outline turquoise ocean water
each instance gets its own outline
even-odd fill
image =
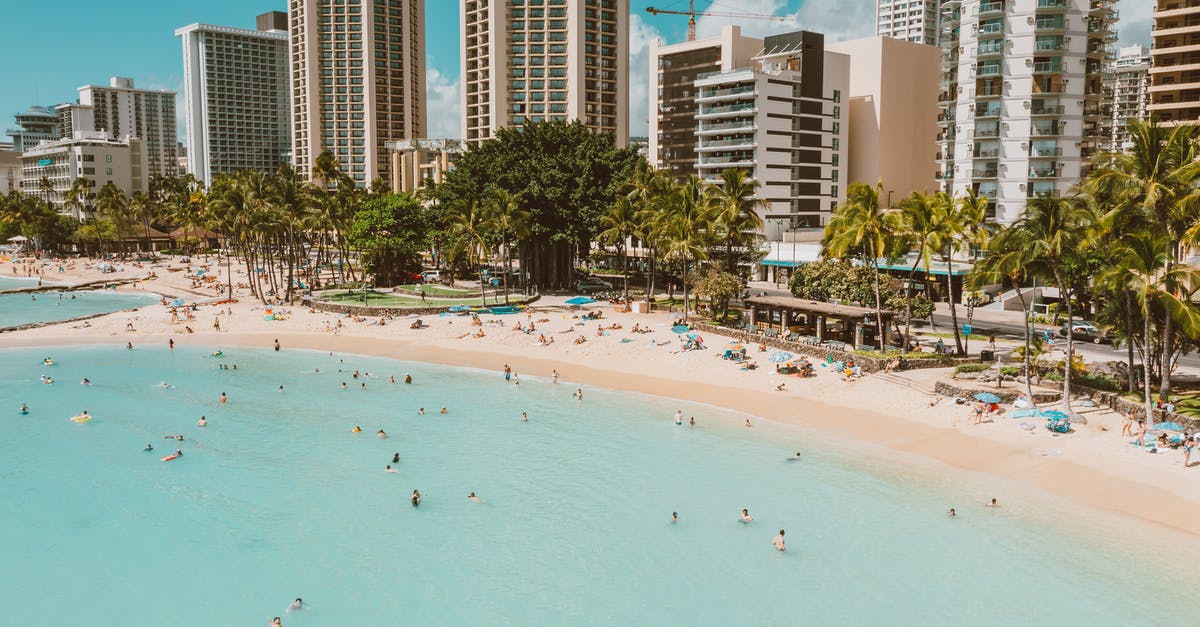
[[[220,360],[196,349],[58,348],[0,351],[0,497],[5,513],[0,519],[0,625],[264,625],[278,614],[286,625],[1073,625],[1196,624],[1188,563],[1154,558],[1141,536],[1113,535],[1108,520],[980,488],[968,475],[940,480],[938,469],[885,462],[764,420],[751,430],[717,409],[589,388],[582,403],[571,398],[575,387],[524,376],[516,387],[496,373],[310,351],[228,350]],[[675,427],[670,418],[678,406],[699,422],[697,428]],[[780,527],[787,530],[788,552],[775,552],[770,542]],[[312,607],[289,615],[283,610],[298,595]],[[85,425],[68,420],[85,408],[95,418]],[[166,464],[158,459],[179,447],[184,457]],[[736,521],[743,506],[756,518],[750,525]],[[414,487],[425,496],[418,509],[408,501]],[[991,496],[1000,497],[1001,510],[982,507]],[[386,382],[408,372],[415,384]],[[396,475],[383,471],[397,451]],[[487,501],[478,505],[465,498],[471,490]],[[162,439],[164,434],[184,434],[185,442]],[[804,461],[784,461],[799,448]],[[379,378],[351,378],[355,369]],[[59,363],[42,367],[48,351]],[[39,384],[43,371],[58,382]]]
[[[83,291],[71,293],[51,292],[39,293],[33,296],[29,294],[16,294],[0,295],[0,328],[42,321],[55,321],[108,312],[155,303],[159,297],[152,295],[119,293],[110,291]],[[14,289],[36,285],[36,280],[21,280],[0,276],[0,290]]]

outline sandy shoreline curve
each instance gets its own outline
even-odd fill
[[[855,404],[751,389],[721,381],[690,379],[612,367],[613,363],[583,365],[563,359],[501,351],[488,344],[468,344],[469,350],[417,337],[374,337],[290,332],[281,328],[278,332],[200,332],[184,336],[169,333],[107,334],[85,338],[62,334],[26,336],[16,332],[0,338],[0,347],[13,349],[55,346],[123,345],[126,341],[164,346],[170,337],[181,347],[243,347],[269,350],[277,338],[283,347],[355,354],[497,371],[506,363],[520,373],[548,378],[557,369],[565,382],[708,404],[739,413],[807,428],[841,441],[871,445],[896,453],[916,456],[955,469],[1034,487],[1045,493],[1142,522],[1161,526],[1200,537],[1200,504],[1190,482],[1171,490],[1162,486],[1162,476],[1144,472],[1117,474],[1128,467],[1084,464],[1057,456],[1039,455],[1024,442],[1011,443],[983,438],[956,427],[950,428],[880,411],[879,403],[899,409],[913,405],[912,392],[871,377],[853,384]],[[398,319],[393,325],[399,327],[406,322]]]

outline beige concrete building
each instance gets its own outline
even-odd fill
[[[1153,14],[1152,47],[1151,53],[1152,65],[1149,71],[1151,80],[1149,114],[1167,124],[1200,122],[1200,0],[1158,0]]]
[[[21,181],[21,154],[12,150],[0,149],[0,194],[6,195],[15,190],[20,189]]]
[[[937,179],[938,92],[940,51],[938,47],[886,37],[872,37],[827,45],[827,50],[850,57],[848,162],[847,181],[871,184],[883,181],[885,198],[880,199],[892,206],[913,192],[936,192],[941,187]]]
[[[654,168],[669,169],[678,177],[682,178],[694,173],[697,160],[697,136],[696,113],[698,108],[695,81],[701,75],[727,72],[750,65],[752,57],[762,50],[762,39],[742,36],[739,26],[726,26],[719,37],[664,46],[658,39],[651,40],[649,48],[649,126],[647,156],[648,161]]]
[[[446,174],[451,168],[454,157],[466,148],[463,141],[452,139],[421,139],[412,141],[388,142],[387,147],[391,152],[391,187],[394,191],[412,193],[423,187],[426,180],[431,180],[435,183],[442,183]]]
[[[426,134],[425,37],[424,0],[288,0],[288,25],[290,30],[293,163],[299,171],[310,175],[315,160],[324,151],[332,151],[342,169],[361,186],[369,185],[376,177],[390,179],[391,160],[386,142],[420,138]]]
[[[105,131],[78,131],[70,138],[44,142],[21,155],[21,175],[23,192],[42,197],[63,211],[67,193],[77,178],[87,178],[95,191],[111,182],[128,196],[137,191],[148,192],[148,156],[143,143],[139,138],[127,137],[113,140]],[[43,177],[48,178],[53,188],[47,192],[42,192],[41,183]],[[75,209],[70,215],[78,219],[92,216],[82,215]]]
[[[612,133],[618,146],[626,146],[629,134],[628,116],[629,0],[461,0],[460,15],[463,131],[466,142],[475,143],[491,137],[499,128],[518,127],[528,121],[579,120],[594,130]]]

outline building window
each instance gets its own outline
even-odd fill
[[[841,94],[840,90],[833,90],[833,101],[836,103],[840,103],[840,100]]]
[[[838,106],[834,106],[833,108],[833,112],[832,116],[836,121],[836,119],[840,119],[840,107]]]
[[[831,175],[831,180],[834,182],[838,182],[839,178],[839,172],[837,169],[833,169]]]
[[[108,176],[112,176],[112,168],[106,168],[106,175]]]
[[[831,196],[836,197],[838,196],[839,192],[839,188],[836,184],[831,187]]]
[[[106,155],[105,158],[105,162],[110,163],[112,162],[112,155]]]

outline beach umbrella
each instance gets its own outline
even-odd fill
[[[671,329],[672,333],[681,334],[685,333],[689,331],[689,327],[686,325],[674,325]]]
[[[768,356],[768,360],[773,363],[780,363],[787,362],[793,359],[795,355],[784,351],[772,351]]]
[[[732,342],[725,345],[724,350],[741,350],[745,347],[741,343],[737,342]]]
[[[458,312],[462,312],[469,311],[471,307],[464,305],[456,305],[449,308],[448,311],[457,313]]]
[[[21,235],[17,235],[8,239],[7,241],[12,242],[22,242],[29,241],[27,237]]]
[[[1162,423],[1157,423],[1153,426],[1153,430],[1170,431],[1184,431],[1184,427],[1180,423],[1174,422],[1160,422]]]
[[[974,398],[979,401],[986,403],[997,403],[1001,402],[1001,398],[993,393],[982,392],[975,395]]]
[[[698,334],[693,332],[692,333],[688,333],[684,336],[688,339],[693,340],[698,340],[699,338]]]
[[[583,296],[579,296],[567,300],[565,303],[569,305],[573,305],[578,306],[597,302],[596,300],[588,297]]]
[[[1071,417],[1067,414],[1059,410],[1047,410],[1049,411],[1042,412],[1041,416],[1049,420],[1067,420]]]

